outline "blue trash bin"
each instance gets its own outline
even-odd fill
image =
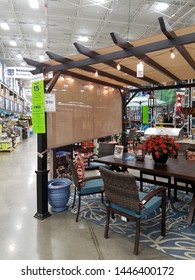
[[[70,186],[72,182],[70,179],[66,178],[56,178],[54,179],[49,181],[48,184],[48,201],[52,208],[52,211],[57,212],[65,211],[68,207],[67,204],[69,200],[70,194]]]

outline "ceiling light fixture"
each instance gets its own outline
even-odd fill
[[[40,61],[44,61],[45,58],[44,55],[39,55],[39,59]]]
[[[78,40],[83,42],[87,42],[88,41],[88,37],[86,36],[79,36]]]
[[[16,56],[18,59],[22,59],[23,58],[21,54],[17,54]]]
[[[36,45],[38,48],[42,48],[43,47],[43,43],[41,42],[37,42]]]
[[[38,0],[29,0],[28,3],[29,1],[29,6],[33,9],[38,9],[39,7],[39,5]]]
[[[41,26],[37,24],[36,24],[34,25],[33,26],[33,30],[36,32],[41,32]]]
[[[175,59],[175,54],[173,50],[169,51],[171,52],[170,55],[171,59]]]
[[[169,6],[169,4],[164,2],[161,2],[153,4],[156,6],[154,6],[156,11],[162,12],[166,10],[167,10],[167,9]]]
[[[98,77],[98,71],[96,69],[95,73],[95,77]]]
[[[12,40],[8,43],[12,46],[17,46],[17,45],[16,41]]]
[[[107,1],[105,0],[93,0],[91,2],[95,3],[96,4],[100,4],[98,5],[103,4]]]
[[[26,63],[25,62],[21,62],[20,66],[21,65],[22,66],[26,66]]]
[[[10,29],[8,24],[6,22],[2,22],[1,24],[1,28],[5,30],[9,30]]]

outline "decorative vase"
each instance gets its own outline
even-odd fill
[[[65,211],[68,207],[67,205],[70,195],[70,186],[72,182],[72,181],[66,178],[57,178],[48,182],[48,201],[52,208],[52,211],[57,212]]]
[[[168,159],[168,154],[164,153],[165,154],[161,155],[157,158],[154,151],[153,153],[152,151],[152,157],[155,163],[156,164],[161,165],[165,165]]]

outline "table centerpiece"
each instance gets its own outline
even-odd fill
[[[179,144],[175,142],[174,138],[167,135],[152,135],[144,141],[142,148],[146,153],[151,154],[153,159],[156,164],[166,164],[168,158],[172,158],[177,156],[177,152],[179,147]]]

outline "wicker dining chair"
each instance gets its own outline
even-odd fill
[[[94,161],[95,158],[98,158],[106,156],[113,155],[116,143],[103,142],[99,142],[98,154],[95,154],[89,157],[88,160],[88,167],[89,171],[91,168],[92,170],[99,169],[101,167],[103,167],[107,169],[112,169],[112,166],[101,163],[95,162]]]
[[[133,175],[126,173],[119,173],[108,170],[100,167],[100,171],[104,182],[106,203],[106,222],[104,238],[108,238],[109,225],[110,221],[110,213],[113,217],[115,213],[127,218],[136,222],[136,228],[134,248],[134,254],[137,255],[139,250],[140,230],[140,223],[143,218],[145,218],[155,210],[160,207],[162,208],[161,223],[161,232],[162,236],[165,236],[166,202],[166,190],[163,186],[148,193],[140,192],[138,191],[135,179]],[[157,194],[161,194],[160,196],[156,196]]]
[[[78,195],[78,207],[76,219],[76,222],[78,222],[79,212],[80,214],[81,198],[83,196],[85,196],[93,194],[100,193],[101,195],[101,202],[104,203],[103,197],[104,189],[104,185],[102,177],[100,175],[96,176],[91,176],[85,177],[85,174],[83,173],[81,178],[80,176],[81,172],[77,169],[72,159],[68,156],[67,155],[67,160],[69,164],[71,170],[73,182],[75,187],[72,208],[74,208],[76,199],[76,195]],[[77,155],[78,158],[81,155]],[[83,170],[84,172],[84,168],[83,166]]]

